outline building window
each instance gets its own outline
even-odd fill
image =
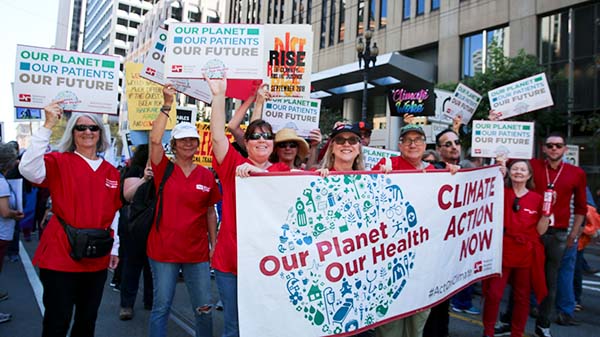
[[[369,0],[368,20],[370,30],[375,30],[375,12],[376,0]]]
[[[365,0],[358,0],[357,22],[357,36],[362,36],[364,32],[364,14]]]
[[[339,23],[338,42],[343,42],[344,40],[345,26],[345,9],[346,1],[344,0],[340,0],[339,3],[339,12],[340,10]]]
[[[325,48],[326,43],[326,39],[327,19],[327,0],[323,0],[322,2],[321,13],[321,25],[320,44],[320,48]]]
[[[198,8],[198,7],[193,6],[189,8],[188,7],[187,20],[190,22],[200,22],[201,20],[201,14]]]
[[[301,24],[305,23],[304,22],[304,15],[305,9],[304,4],[305,0],[299,0],[299,10],[298,8],[299,16],[298,23]]]
[[[330,4],[329,33],[329,46],[332,46],[335,42],[335,17],[336,13],[335,9],[335,0],[331,0]]]
[[[280,5],[279,22],[279,24],[281,24],[283,23],[284,13],[284,0],[281,0]]]
[[[417,0],[416,5],[416,16],[423,15],[425,11],[425,0]]]
[[[474,76],[477,73],[482,72],[484,73],[490,61],[489,52],[494,45],[502,49],[505,55],[508,55],[509,27],[505,27],[493,30],[485,30],[462,38],[462,45],[463,49],[462,56],[462,69],[461,78]]]
[[[380,6],[379,25],[379,29],[385,28],[387,25],[387,0],[380,0]]]
[[[411,0],[403,0],[403,20],[407,20],[410,19],[411,12],[410,3]]]
[[[292,8],[291,23],[294,24],[296,23],[297,7],[297,0],[293,0],[292,4]]]
[[[125,57],[126,56],[126,52],[125,49],[119,48],[115,48],[115,54],[118,55]]]
[[[312,0],[307,0],[306,15],[306,23],[308,24],[312,24],[311,17],[312,19],[311,13],[312,15]]]
[[[440,6],[440,0],[431,0],[431,11],[439,10]]]

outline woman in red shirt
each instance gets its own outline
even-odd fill
[[[511,337],[519,337],[523,336],[529,310],[530,289],[534,289],[538,302],[544,298],[547,292],[544,274],[544,249],[539,236],[547,231],[550,217],[542,215],[543,197],[533,191],[532,169],[528,160],[517,159],[511,162],[508,167],[508,175],[504,195],[504,225],[502,271],[502,276],[488,279],[483,282],[484,296],[485,300],[483,314],[484,336],[493,336],[495,323],[504,289],[509,280],[513,290],[515,303],[513,312],[511,332]]]

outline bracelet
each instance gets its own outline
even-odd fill
[[[162,113],[168,117],[170,117],[169,114],[170,109],[168,110],[166,110],[162,108],[160,110],[161,114]]]
[[[164,105],[160,108],[166,110],[171,110],[171,105]]]

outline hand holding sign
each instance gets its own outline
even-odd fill
[[[224,96],[226,91],[227,83],[227,81],[226,74],[223,74],[223,78],[209,78],[205,73],[205,78],[208,84],[210,89],[213,96]]]
[[[52,129],[58,122],[62,116],[63,110],[61,107],[63,100],[57,100],[44,107],[45,116],[45,120],[44,127],[50,129]]]
[[[175,93],[176,95],[176,90],[174,86],[175,85],[168,83],[170,84],[166,84],[163,88],[163,105],[166,106],[171,106],[173,102],[174,98]]]

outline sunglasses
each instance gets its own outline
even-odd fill
[[[457,139],[453,141],[448,141],[440,145],[448,148],[449,148],[453,146],[453,144],[457,146],[461,145],[461,141],[458,139]]]
[[[253,133],[249,135],[248,135],[247,139],[252,140],[258,140],[261,138],[263,138],[265,140],[272,140],[274,139],[274,135],[272,133],[266,132],[262,132],[264,133]]]
[[[560,149],[562,149],[565,145],[561,143],[546,143],[545,146],[546,148],[551,149],[555,148]]]
[[[282,148],[280,149],[287,148],[297,148],[298,146],[299,145],[295,142],[291,142],[292,141],[288,142],[280,142],[276,144],[277,148]]]
[[[512,207],[512,209],[514,212],[518,212],[520,209],[520,205],[519,203],[520,199],[519,197],[515,197]]]
[[[86,130],[88,130],[92,132],[96,132],[99,131],[100,127],[97,125],[90,125],[78,124],[74,126],[74,129],[77,131],[83,132]]]
[[[407,138],[401,138],[401,143],[404,145],[409,146],[412,144],[418,145],[423,145],[425,141],[423,138],[417,138],[413,139]]]
[[[350,145],[355,145],[361,140],[357,137],[353,137],[347,138],[343,137],[339,136],[341,137],[336,137],[332,140],[337,144],[339,145],[343,145],[347,142]]]

